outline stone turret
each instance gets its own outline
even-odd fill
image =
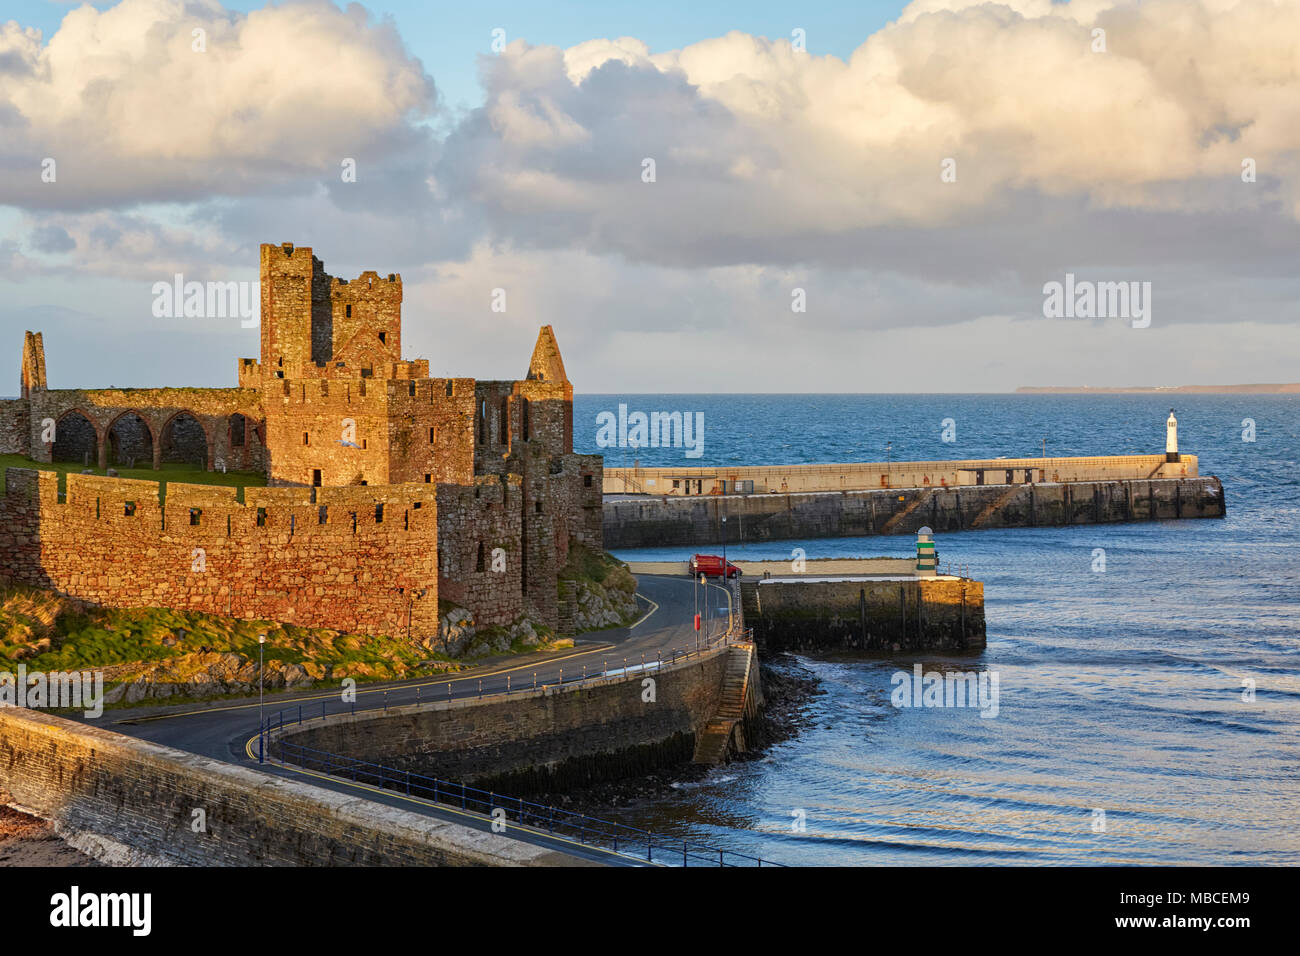
[[[526,378],[530,381],[560,383],[568,381],[560,351],[552,327],[547,325],[541,327]]]

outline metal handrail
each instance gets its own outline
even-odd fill
[[[676,863],[730,867],[784,865],[770,860],[733,851],[700,841],[666,836],[628,825],[469,786],[463,783],[421,774],[278,740],[274,744],[280,764],[325,771],[327,775],[376,784],[382,789],[393,789],[437,803],[489,816],[497,809],[516,811],[516,818],[512,825],[553,836],[557,833],[585,845],[606,848],[625,855],[633,848],[644,846],[647,862]]]
[[[519,818],[515,825],[541,830],[538,822],[545,819],[547,832],[554,835],[557,818],[569,831],[565,834],[586,845],[601,846],[625,853],[627,846],[645,844],[647,861],[655,861],[654,850],[672,851],[671,863],[680,857],[682,866],[689,866],[692,858],[723,867],[785,865],[699,842],[663,836],[638,828],[471,787],[459,782],[444,780],[299,745],[269,736],[287,725],[299,725],[343,713],[356,714],[355,701],[345,702],[350,706],[332,715],[327,713],[329,698],[322,700],[320,715],[306,715],[301,704],[295,708],[282,708],[262,722],[257,736],[259,763],[268,755],[285,767],[291,763],[306,769],[324,769],[328,775],[360,780],[361,776],[374,778],[381,788],[388,789],[388,784],[404,786],[407,794],[426,797],[436,803],[455,805],[458,796],[460,809],[471,810],[471,795],[474,806],[483,803],[481,796],[487,794],[486,815],[498,807],[516,806]],[[689,651],[674,650],[670,664],[711,652],[738,639],[753,640],[752,629],[743,629],[737,624],[699,648]],[[607,667],[600,675],[563,678],[553,683],[542,683],[541,688],[577,686],[610,679]],[[620,677],[662,668],[664,661],[662,651],[656,661],[628,664],[613,671]],[[513,693],[535,691],[535,685],[514,689],[507,683],[506,691],[479,695],[476,699],[509,698]],[[368,709],[387,711],[387,690],[383,699]],[[452,682],[447,682],[449,700]]]

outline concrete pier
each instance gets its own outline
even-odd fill
[[[951,575],[917,577],[913,575],[871,576],[790,575],[741,581],[743,616],[762,652],[859,650],[864,651],[961,651],[981,649],[986,644],[983,583]]]
[[[713,547],[722,539],[721,516],[727,515],[726,538],[729,544],[783,540],[915,533],[925,525],[937,533],[988,528],[1105,524],[1130,521],[1224,517],[1225,505],[1221,481],[1212,477],[1201,477],[920,487],[781,494],[660,495],[606,498],[603,507],[604,546],[611,549],[676,546]]]
[[[746,466],[704,466],[657,468],[606,468],[603,473],[603,493],[684,496],[705,496],[723,494],[786,494],[883,489],[976,486],[1006,484],[1078,482],[1199,477],[1198,456],[1184,453],[1172,461],[1163,454],[1044,458],[1013,458]]]

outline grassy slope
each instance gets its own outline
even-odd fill
[[[241,487],[248,486],[266,486],[266,478],[262,472],[210,472],[192,464],[164,463],[157,472],[150,466],[131,469],[114,465],[119,477],[156,481],[163,485],[162,493],[165,498],[167,481],[189,483]],[[23,468],[58,472],[61,476],[69,473],[78,474],[85,470],[85,466],[78,462],[39,463],[20,455],[6,454],[0,456],[0,494],[5,490],[4,468]],[[93,473],[101,476],[106,473],[92,466]],[[64,491],[65,481],[60,478],[60,491]]]
[[[0,670],[13,672],[21,661],[29,672],[113,668],[108,684],[132,679],[133,666],[170,661],[179,666],[178,677],[184,679],[184,658],[202,652],[233,653],[250,662],[258,659],[258,634],[268,635],[264,651],[267,662],[309,664],[337,669],[344,666],[356,675],[382,680],[413,675],[418,663],[446,659],[404,638],[364,636],[320,628],[305,628],[265,621],[246,621],[193,612],[153,608],[77,610],[75,604],[48,591],[19,586],[0,586]],[[446,669],[435,665],[426,670]]]

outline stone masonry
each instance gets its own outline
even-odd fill
[[[240,359],[235,388],[49,389],[41,334],[25,334],[19,398],[0,402],[0,453],[18,453],[40,462],[66,461],[99,467],[186,462],[205,469],[262,471],[270,488],[245,488],[242,505],[234,489],[169,483],[163,508],[158,484],[70,474],[62,494],[53,475],[9,471],[6,497],[0,501],[0,576],[108,606],[171,606],[376,633],[407,626],[421,638],[436,630],[439,597],[469,608],[480,625],[504,624],[525,613],[553,628],[559,625],[557,577],[573,540],[602,548],[602,458],[573,454],[572,390],[552,328],[542,327],[526,376],[517,382],[430,377],[428,361],[401,359],[401,276],[367,271],[353,281],[329,276],[310,248],[286,244],[261,246],[261,359]]]

